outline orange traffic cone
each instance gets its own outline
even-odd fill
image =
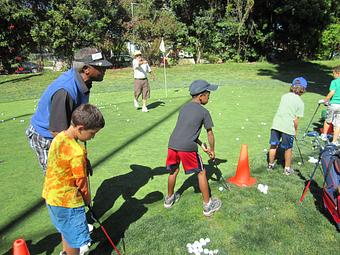
[[[241,187],[244,187],[249,186],[256,183],[256,179],[250,176],[250,171],[248,159],[248,148],[246,144],[243,144],[241,148],[240,155],[236,172],[236,176],[230,177],[227,181]]]
[[[25,241],[24,239],[18,239],[14,241],[13,246],[13,255],[30,255],[30,254]]]

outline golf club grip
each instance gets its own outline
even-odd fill
[[[300,204],[303,202],[304,198],[305,197],[308,190],[309,190],[309,185],[310,187],[311,181],[313,179],[310,179],[305,188],[299,200]]]

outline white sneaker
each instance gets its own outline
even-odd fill
[[[294,173],[294,172],[293,168],[289,167],[287,168],[285,168],[283,174],[287,175],[288,176]]]
[[[322,141],[327,141],[328,140],[327,135],[328,134],[322,134],[321,133],[320,138]]]
[[[83,255],[88,254],[88,253],[90,250],[91,243],[87,243],[89,244],[86,244],[80,247],[79,251],[79,255]]]
[[[142,112],[148,112],[149,111],[147,107],[142,107]]]
[[[139,108],[139,105],[137,100],[135,98],[134,101],[134,106],[135,108]]]
[[[91,234],[92,232],[94,228],[95,227],[91,224],[86,224],[88,225],[88,229]]]

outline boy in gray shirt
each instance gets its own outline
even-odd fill
[[[212,130],[213,124],[209,111],[202,106],[208,103],[209,99],[210,91],[215,91],[218,87],[217,85],[213,85],[203,80],[196,80],[191,84],[189,90],[193,100],[182,107],[174,130],[169,139],[167,160],[166,163],[167,169],[170,173],[168,180],[168,194],[164,202],[164,207],[169,208],[178,200],[180,195],[178,193],[174,193],[174,189],[177,175],[179,171],[179,165],[181,161],[185,174],[197,173],[199,186],[202,194],[204,204],[203,209],[203,214],[206,216],[210,216],[216,211],[220,209],[222,202],[216,198],[210,198],[209,191],[209,187],[201,156],[198,153],[198,145],[202,146],[202,149],[209,154],[210,158],[215,158],[214,147],[214,135]],[[205,148],[199,138],[200,133],[203,125],[207,132],[209,148]]]

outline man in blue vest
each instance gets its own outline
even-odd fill
[[[106,60],[103,54],[95,48],[83,48],[76,53],[74,57],[73,67],[69,70],[61,75],[49,85],[42,95],[38,104],[37,110],[31,119],[30,125],[26,132],[31,148],[36,152],[40,166],[42,167],[45,176],[46,171],[48,151],[52,140],[58,133],[68,128],[70,124],[71,115],[75,108],[82,104],[89,102],[89,94],[93,81],[102,81],[104,77],[107,68],[113,66],[110,62]]]

